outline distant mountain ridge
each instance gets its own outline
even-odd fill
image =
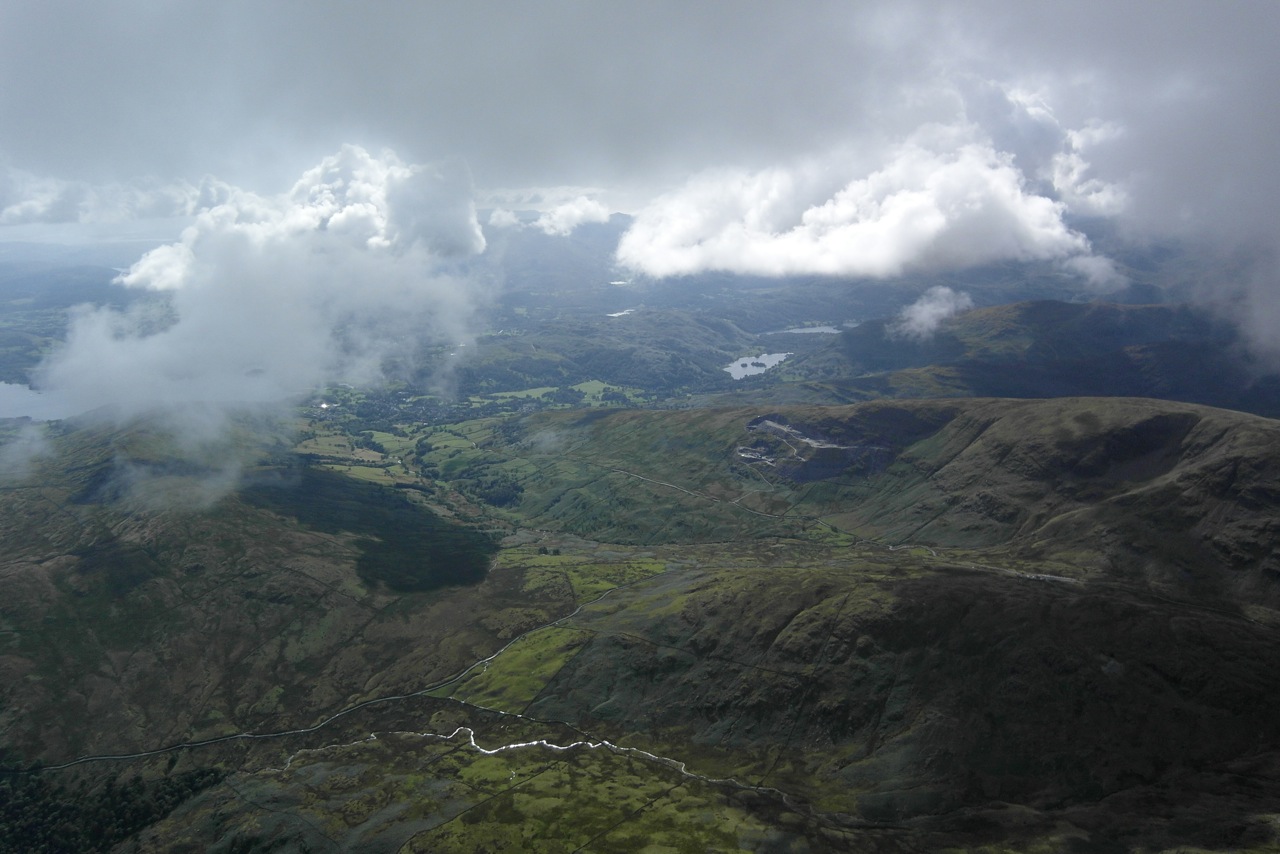
[[[1273,416],[1280,415],[1280,376],[1250,355],[1234,327],[1190,305],[1125,305],[1106,303],[1070,303],[1046,300],[978,308],[947,318],[929,338],[915,339],[893,334],[891,319],[870,321],[843,332],[839,360],[827,363],[844,376],[828,381],[833,389],[855,397],[989,396],[993,397],[1124,396],[1149,397],[1192,402]]]

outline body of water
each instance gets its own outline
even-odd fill
[[[724,368],[735,380],[762,373],[779,364],[792,354],[788,353],[773,353],[739,358]]]
[[[70,402],[55,394],[40,393],[22,384],[0,383],[0,418],[10,418],[27,417],[37,420],[56,420],[79,414],[79,409]]]
[[[764,334],[837,334],[842,331],[840,328],[828,325],[816,326],[797,327],[772,331]]]

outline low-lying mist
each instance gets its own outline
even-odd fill
[[[381,381],[387,361],[409,366],[424,341],[459,342],[473,338],[473,315],[486,299],[485,289],[466,273],[463,260],[485,249],[467,173],[461,164],[407,165],[388,150],[376,156],[356,146],[346,146],[302,175],[287,193],[271,197],[233,188],[225,200],[200,213],[178,240],[147,252],[114,280],[120,287],[147,289],[168,298],[127,308],[81,306],[71,314],[65,342],[37,368],[33,384],[87,419],[122,425],[144,417],[174,437],[173,447],[196,465],[184,477],[199,481],[208,497],[193,501],[200,506],[236,485],[247,445],[233,436],[250,424],[275,436],[295,401],[325,383],[367,384]],[[147,471],[122,463],[119,474],[131,496],[147,493],[136,484],[154,481]],[[7,471],[20,472],[28,441],[9,446]]]

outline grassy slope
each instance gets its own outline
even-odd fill
[[[715,773],[777,786],[833,815],[896,823],[924,816],[941,817],[917,826],[946,836],[956,812],[1001,802],[1022,804],[1099,835],[1156,833],[1151,816],[1174,814],[1198,823],[1199,839],[1237,840],[1262,832],[1255,817],[1280,790],[1275,778],[1259,774],[1250,787],[1230,783],[1240,765],[1274,763],[1280,733],[1268,702],[1280,688],[1274,669],[1280,650],[1274,631],[1229,615],[1168,606],[1153,597],[968,570],[952,558],[909,562],[873,554],[855,554],[823,565],[755,566],[745,560],[626,597],[615,613],[590,616],[577,624],[595,635],[527,710],[537,716],[563,719],[661,751],[674,749]],[[1217,780],[1220,813],[1195,806],[1202,791],[1181,791],[1178,780]],[[1110,808],[1105,798],[1147,790],[1147,816]],[[1006,832],[994,817],[982,832]]]
[[[185,736],[313,723],[355,700],[422,689],[499,649],[498,657],[416,699],[364,707],[312,734],[178,752],[177,772],[211,764],[233,773],[132,842],[136,850],[171,850],[175,844],[429,850],[524,847],[633,851],[641,838],[703,850],[933,850],[990,845],[1016,850],[1086,845],[1258,847],[1269,837],[1265,815],[1280,794],[1274,700],[1280,661],[1270,601],[1275,422],[1185,405],[1113,400],[969,401],[712,411],[544,413],[511,427],[458,425],[459,442],[437,441],[426,462],[463,474],[480,460],[522,478],[522,500],[500,515],[519,527],[483,584],[400,596],[362,584],[357,537],[322,531],[233,498],[209,513],[125,512],[95,468],[119,449],[45,475],[43,488],[11,491],[4,515],[6,541],[21,544],[5,571],[9,677],[4,702],[7,745],[54,760],[81,751],[162,744]],[[708,782],[638,753],[532,746],[491,755],[473,749],[457,726],[471,726],[483,748],[546,739],[560,745],[605,737],[737,782]],[[759,428],[762,417],[839,448],[813,448],[786,431]],[[895,551],[849,534],[918,545]],[[165,774],[163,757],[139,765],[149,775]],[[573,538],[585,530],[623,546]],[[67,524],[30,524],[65,514]],[[204,718],[185,708],[199,696]]]
[[[175,841],[222,839],[248,848],[282,842],[375,846],[367,850],[468,850],[497,847],[626,851],[653,835],[692,850],[758,850],[767,841],[804,850],[932,851],[992,844],[1007,850],[1054,850],[1074,839],[1085,850],[1112,850],[1107,844],[1248,848],[1268,838],[1266,814],[1280,789],[1272,769],[1279,732],[1267,698],[1276,696],[1278,643],[1272,630],[1217,611],[1174,605],[1136,591],[1046,582],[951,551],[932,558],[868,546],[855,549],[798,542],[668,548],[685,560],[595,603],[556,627],[532,634],[438,693],[455,699],[420,700],[332,730],[323,749],[241,761],[242,771],[145,835],[140,850],[163,850]],[[635,564],[647,552],[599,547],[551,559],[527,549],[508,558],[543,574],[527,576],[536,587],[565,571]],[[530,743],[543,738],[560,745],[601,740],[684,761],[695,772],[727,781],[719,784],[674,773],[671,763],[598,748],[549,749]],[[474,727],[479,746],[529,745],[489,756],[468,745],[459,725]]]

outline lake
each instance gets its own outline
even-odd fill
[[[797,327],[781,330],[777,330],[765,333],[770,335],[779,334],[837,334],[842,331],[840,328],[828,325],[816,326]]]
[[[53,420],[66,418],[79,413],[79,407],[55,394],[46,394],[35,391],[24,385],[0,382],[0,418],[10,418],[27,417],[37,420]]]
[[[793,353],[772,353],[755,356],[741,357],[724,368],[736,381],[745,377],[762,373],[779,364]]]

